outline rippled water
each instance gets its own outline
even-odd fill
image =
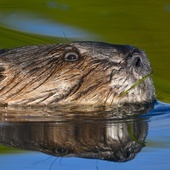
[[[48,112],[30,112],[30,110],[3,110],[1,107],[0,130],[0,141],[3,145],[0,148],[0,169],[5,170],[36,169],[94,169],[98,170],[107,169],[131,170],[142,169],[156,169],[170,170],[170,110],[170,79],[169,80],[170,71],[169,67],[170,55],[169,47],[170,41],[170,25],[169,21],[170,13],[169,7],[170,3],[165,1],[118,1],[83,1],[79,2],[61,1],[30,1],[26,2],[9,0],[0,2],[0,35],[1,39],[0,48],[12,48],[18,46],[37,44],[55,43],[76,40],[90,40],[105,41],[113,43],[136,45],[145,50],[151,62],[154,72],[153,76],[159,102],[156,103],[154,109],[147,114],[141,116],[136,118],[128,118],[124,120],[100,118],[101,114],[95,119],[86,115],[79,115],[79,117],[73,114],[69,117],[63,117],[63,114],[52,115]],[[11,149],[11,145],[15,148],[20,148],[23,150]],[[74,156],[65,158],[63,156]]]
[[[159,102],[155,104],[155,108],[147,114],[137,117],[122,119],[100,119],[100,115],[97,119],[90,119],[93,117],[71,115],[69,118],[60,119],[55,117],[56,115],[43,116],[34,114],[31,116],[23,116],[21,121],[21,116],[19,112],[17,112],[14,120],[14,113],[13,116],[2,114],[0,126],[0,143],[6,146],[11,146],[15,148],[20,148],[25,150],[9,150],[0,156],[1,166],[0,164],[1,169],[13,169],[14,164],[16,169],[79,169],[130,169],[160,169],[160,168],[169,170],[169,163],[170,153],[169,151],[170,145],[169,141],[170,137],[170,105]],[[20,116],[20,120],[16,118]],[[52,117],[50,121],[48,119]]]

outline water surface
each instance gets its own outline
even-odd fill
[[[0,143],[4,146],[8,146],[21,149],[10,150],[10,148],[6,148],[5,152],[0,155],[1,165],[0,164],[1,169],[6,169],[10,170],[14,167],[10,164],[16,165],[16,169],[74,169],[122,169],[152,169],[169,169],[170,150],[170,145],[169,141],[170,137],[170,105],[163,103],[156,103],[154,109],[148,113],[140,116],[121,119],[100,119],[100,116],[92,120],[93,116],[89,117],[81,115],[77,116],[73,114],[66,118],[60,119],[54,115],[49,115],[48,117],[34,114],[32,116],[22,117],[19,112],[12,116],[2,114],[0,126]]]

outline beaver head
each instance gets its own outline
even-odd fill
[[[127,45],[116,45],[100,42],[72,42],[74,43],[47,45],[22,47],[9,50],[4,50],[0,55],[0,102],[4,104],[13,105],[48,105],[50,106],[58,104],[64,105],[68,104],[75,105],[111,106],[116,104],[127,103],[152,103],[155,99],[155,92],[151,77],[152,70],[151,69],[150,64],[144,52],[138,48]]]

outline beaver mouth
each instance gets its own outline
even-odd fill
[[[127,94],[130,92],[128,91],[132,91],[131,90],[138,86],[148,78],[153,75],[151,74],[154,72],[151,72],[149,73],[141,78],[142,79],[137,80],[136,82],[131,85],[131,87],[130,87],[126,90],[120,93],[119,97],[121,97],[121,98]]]

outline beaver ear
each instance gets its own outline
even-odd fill
[[[2,54],[8,51],[8,49],[1,49],[0,52],[0,54]]]

